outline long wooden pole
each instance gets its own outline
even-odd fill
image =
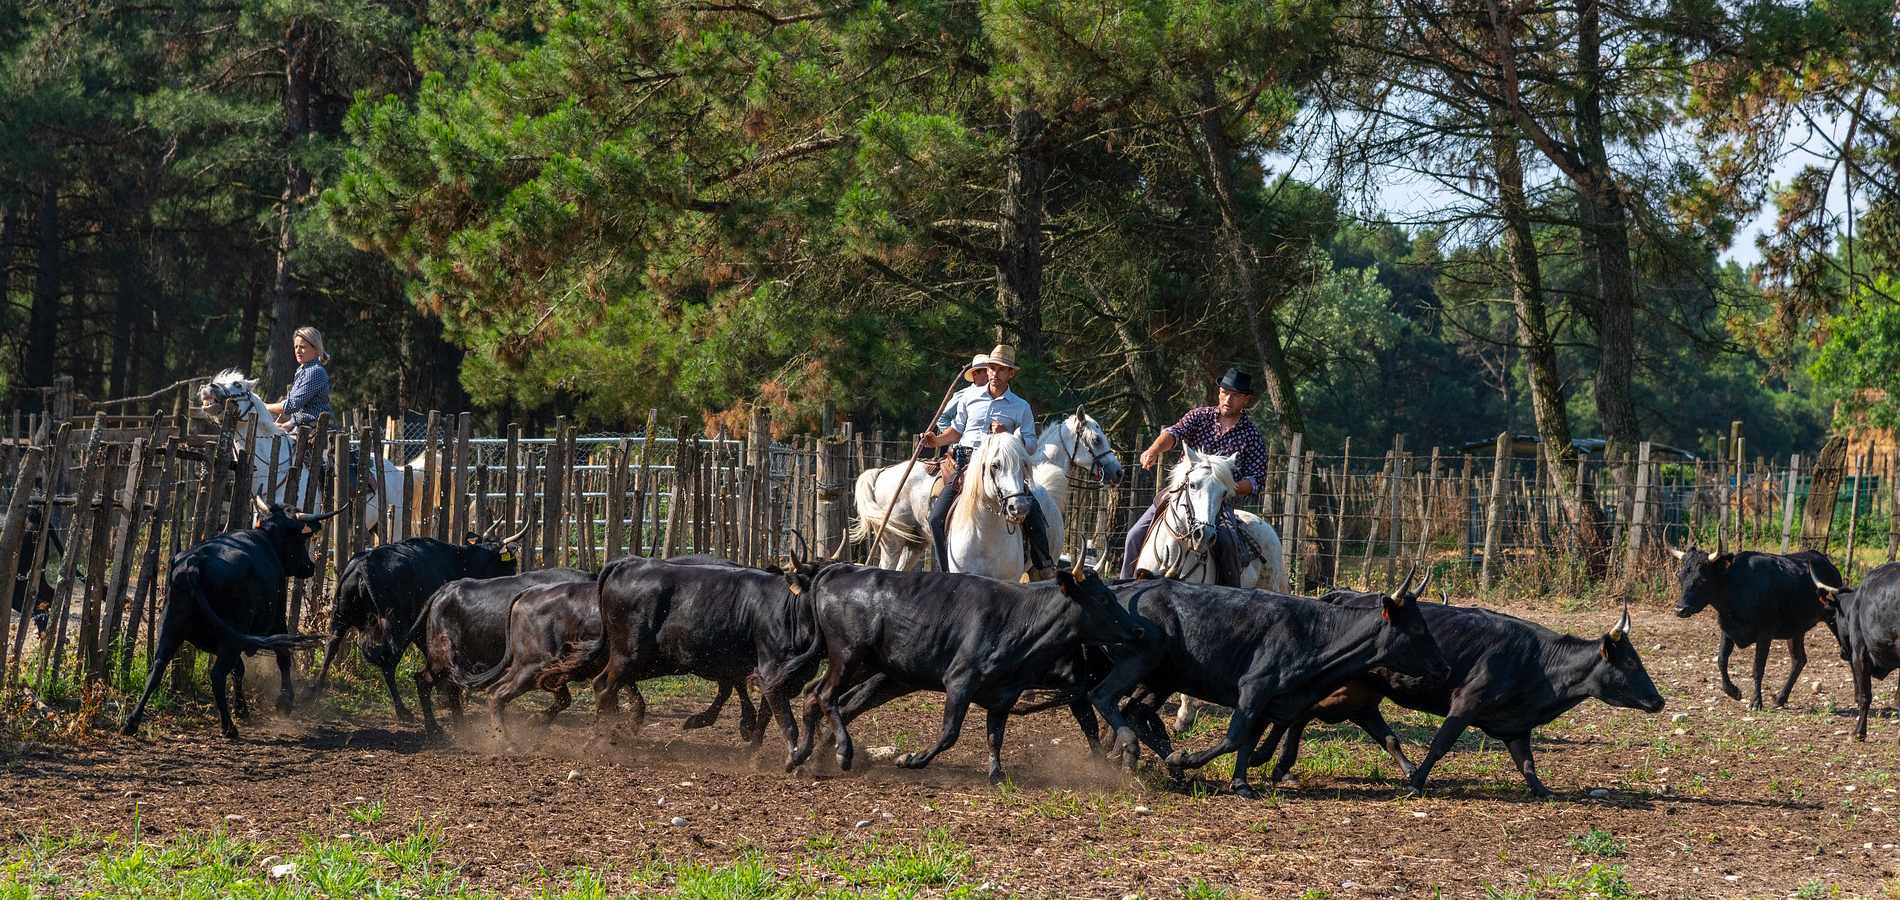
[[[901,493],[916,462],[923,445],[923,436],[933,431],[945,408],[969,369],[967,365],[960,368],[943,395],[938,406],[913,444],[913,449],[892,496],[886,503],[886,513],[880,522],[879,527],[870,546],[873,551],[880,547],[882,535],[890,520],[890,507]]]

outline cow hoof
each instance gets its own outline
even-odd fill
[[[686,718],[682,723],[681,730],[690,730],[708,727],[714,723],[714,719],[700,714],[695,714]]]
[[[1273,785],[1277,790],[1286,791],[1298,791],[1302,789],[1301,783],[1297,777],[1287,776],[1273,780]]]
[[[997,769],[988,772],[988,783],[993,786],[1002,784],[1005,780],[1005,776],[1002,770]]]
[[[1733,700],[1740,700],[1742,696],[1741,692],[1738,687],[1729,684],[1721,685],[1722,692]]]
[[[295,707],[294,702],[290,699],[281,697],[276,706],[277,711],[281,714],[288,715],[292,713]]]
[[[226,727],[221,729],[224,737],[232,741],[240,741],[240,736],[238,730],[233,727]]]
[[[396,710],[395,716],[398,722],[405,725],[414,723],[414,717],[406,710]]]
[[[895,760],[895,764],[900,767],[910,769],[918,769],[923,768],[926,762],[922,753],[913,752],[900,756]]]
[[[1231,788],[1233,794],[1238,797],[1249,800],[1257,800],[1261,798],[1258,792],[1246,783],[1242,782],[1233,784]]]
[[[1752,700],[1748,705],[1748,709],[1756,711],[1763,709],[1763,702],[1759,699]]]
[[[1554,792],[1541,785],[1530,787],[1530,793],[1533,798],[1544,800],[1555,798]]]
[[[1185,751],[1179,750],[1175,750],[1166,758],[1166,762],[1171,772],[1180,771],[1184,766],[1186,755]]]
[[[127,722],[120,727],[119,732],[120,735],[130,737],[136,735],[138,728],[137,722]]]

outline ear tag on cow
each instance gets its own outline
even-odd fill
[[[466,544],[472,546],[478,544],[478,539],[473,536],[471,536],[466,539]]]
[[[791,594],[795,597],[802,596],[802,590],[796,582],[788,582],[788,588]]]
[[[511,551],[503,550],[500,555],[501,562],[508,563],[515,561],[515,556]]]
[[[308,536],[313,534],[314,530],[311,526],[306,524],[302,529],[302,535]]]
[[[1391,607],[1386,605],[1382,604],[1381,611],[1381,616],[1382,620],[1388,623],[1391,621]]]

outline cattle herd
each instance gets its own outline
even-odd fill
[[[1010,716],[1066,707],[1094,751],[1132,769],[1147,746],[1174,780],[1231,752],[1233,793],[1250,797],[1249,770],[1278,756],[1271,780],[1289,776],[1308,722],[1354,722],[1391,755],[1416,792],[1465,729],[1473,727],[1503,743],[1532,794],[1548,796],[1532,757],[1531,733],[1588,699],[1655,714],[1665,703],[1637,652],[1628,611],[1601,636],[1573,637],[1491,610],[1432,602],[1411,576],[1390,593],[1337,590],[1315,598],[1154,578],[1108,582],[1078,561],[1045,582],[1006,583],[974,575],[889,570],[792,555],[779,566],[757,567],[708,556],[618,559],[597,573],[562,568],[517,573],[515,539],[470,533],[459,545],[418,537],[358,553],[342,575],[316,692],[349,634],[383,678],[398,718],[410,719],[394,674],[411,645],[423,659],[415,680],[427,732],[440,734],[434,704],[438,692],[459,720],[467,691],[488,691],[493,726],[508,740],[507,703],[537,687],[554,695],[547,722],[570,703],[570,684],[591,680],[598,729],[640,728],[645,714],[641,680],[691,674],[718,685],[712,706],[686,719],[685,728],[709,726],[732,695],[739,696],[741,734],[755,749],[776,720],[792,772],[827,744],[842,770],[854,766],[853,719],[898,697],[925,690],[944,695],[942,730],[932,747],[897,757],[898,766],[919,769],[956,743],[971,705],[983,709],[991,780],[1003,779],[1002,749]],[[1788,640],[1794,670],[1774,701],[1784,704],[1805,660],[1804,635],[1825,622],[1853,671],[1863,740],[1873,681],[1900,666],[1900,566],[1882,566],[1852,589],[1822,554],[1675,550],[1682,588],[1678,616],[1714,607],[1721,634],[1721,689],[1740,700],[1726,669],[1732,647],[1755,647],[1753,706],[1760,706],[1769,643]],[[292,706],[291,650],[320,640],[291,632],[285,617],[287,580],[314,573],[308,542],[331,513],[301,515],[258,499],[255,528],[220,535],[174,558],[168,600],[145,689],[122,731],[135,734],[165,665],[187,640],[213,655],[210,678],[224,734],[236,738],[224,680],[237,673],[237,714],[246,715],[243,657],[271,650],[282,675],[281,708]],[[1175,747],[1159,710],[1176,693],[1233,709],[1226,730],[1212,746],[1193,751]],[[1384,701],[1444,718],[1416,765],[1379,709]],[[633,709],[620,715],[622,691]]]

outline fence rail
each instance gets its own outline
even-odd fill
[[[57,420],[14,417],[0,444],[0,578],[43,576],[29,593],[52,611],[52,628],[25,660],[26,618],[0,607],[0,659],[6,679],[57,679],[68,657],[86,679],[109,679],[129,666],[135,646],[150,647],[165,588],[162,561],[214,533],[248,524],[248,494],[259,467],[303,508],[333,507],[345,497],[360,505],[381,487],[356,475],[386,460],[401,466],[400,503],[387,503],[373,533],[356,516],[340,516],[319,537],[315,551],[327,565],[291,588],[293,626],[316,631],[327,617],[337,573],[355,553],[384,541],[525,527],[523,566],[570,565],[591,569],[624,554],[712,553],[755,563],[784,555],[801,535],[817,553],[839,547],[850,519],[853,482],[865,468],[903,462],[913,436],[866,433],[846,422],[829,434],[773,438],[762,415],[741,435],[692,435],[684,417],[664,426],[654,414],[636,434],[581,435],[562,419],[548,436],[473,436],[470,416],[429,413],[416,433],[372,428],[374,412],[321,422],[284,455],[291,438],[262,439],[227,408],[221,421],[189,420],[180,402],[168,414]],[[1851,579],[1857,551],[1895,559],[1894,466],[1833,439],[1812,459],[1750,459],[1738,431],[1714,460],[1663,459],[1644,443],[1629,460],[1584,459],[1558,478],[1546,456],[1503,434],[1489,450],[1344,447],[1326,454],[1294,444],[1270,454],[1266,487],[1241,505],[1266,518],[1281,534],[1294,590],[1391,582],[1408,567],[1426,565],[1488,583],[1554,564],[1584,565],[1591,577],[1613,585],[1655,568],[1664,540],[1780,550],[1810,546],[1846,556]],[[1123,484],[1072,480],[1062,554],[1100,547],[1097,564],[1118,569],[1127,528],[1161,492],[1163,473],[1130,466]],[[1575,516],[1581,508],[1604,525],[1592,558]],[[868,548],[845,546],[845,557],[863,561]],[[1136,434],[1124,457],[1153,437]]]

